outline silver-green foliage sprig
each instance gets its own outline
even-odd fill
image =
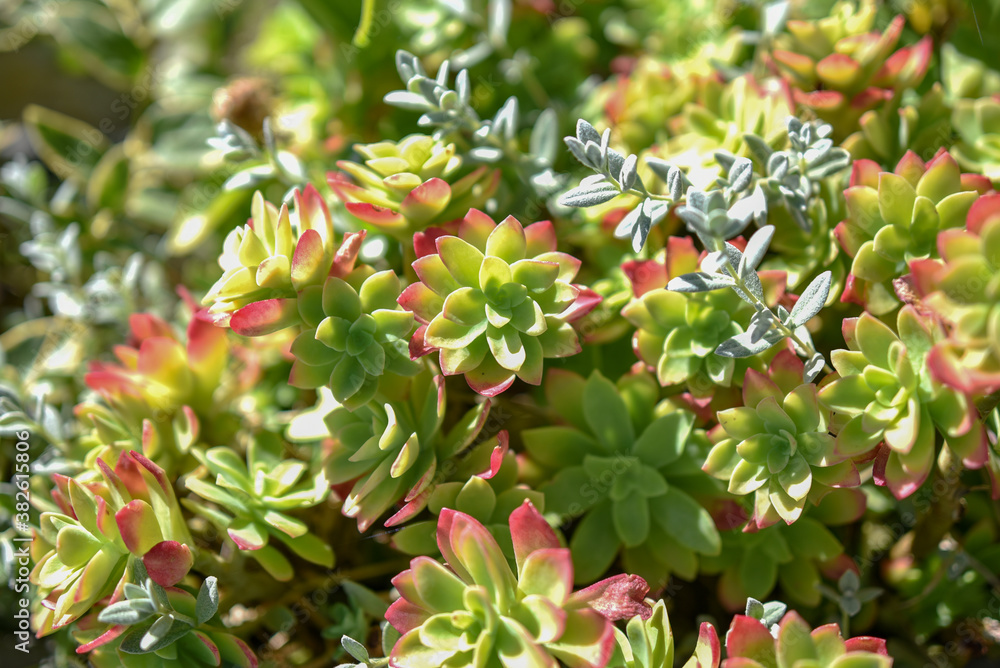
[[[701,292],[725,288],[733,289],[741,299],[754,307],[755,312],[746,331],[725,341],[716,348],[716,355],[733,358],[750,357],[761,353],[786,338],[790,338],[797,353],[806,359],[804,382],[811,382],[825,366],[825,359],[815,348],[805,324],[823,308],[830,290],[833,275],[828,271],[817,276],[804,291],[790,312],[779,304],[776,313],[767,305],[757,268],[767,252],[775,230],[774,225],[764,225],[755,231],[742,251],[726,241],[741,233],[751,220],[764,221],[767,217],[767,201],[758,182],[749,196],[738,197],[750,189],[754,178],[752,162],[745,158],[735,158],[730,162],[728,179],[720,180],[721,189],[704,192],[689,187],[684,205],[678,207],[677,213],[691,231],[698,236],[709,253],[701,263],[701,271],[681,275],[672,279],[665,289],[682,292]]]
[[[573,155],[585,166],[596,173],[581,180],[580,185],[564,193],[558,202],[564,206],[584,208],[603,204],[622,194],[630,194],[642,198],[642,202],[623,218],[614,233],[617,238],[631,239],[634,251],[639,252],[644,245],[650,229],[667,215],[672,204],[680,200],[689,183],[681,170],[655,158],[646,158],[646,164],[667,186],[667,194],[650,193],[638,174],[638,156],[633,154],[626,157],[609,146],[611,129],[606,129],[602,136],[588,121],[581,119],[577,121],[576,136],[565,137],[564,140]]]
[[[788,149],[775,151],[760,137],[754,134],[747,134],[743,137],[754,156],[767,172],[758,180],[771,202],[784,206],[802,230],[810,231],[813,225],[808,212],[809,202],[817,195],[819,182],[847,168],[851,163],[850,153],[843,148],[835,146],[831,138],[832,126],[820,121],[803,122],[792,116],[787,122]]]
[[[98,621],[109,624],[131,627],[122,638],[121,651],[130,654],[145,654],[162,650],[214,617],[218,610],[219,596],[216,578],[209,576],[203,583],[196,600],[196,618],[192,618],[175,610],[162,587],[146,576],[146,572],[140,560],[133,560],[133,578],[139,583],[126,583],[123,588],[124,598],[102,610],[98,617]]]
[[[527,153],[521,150],[517,137],[521,122],[518,99],[511,95],[491,119],[482,119],[471,104],[472,84],[467,68],[460,70],[455,78],[455,89],[450,88],[451,62],[445,59],[434,78],[428,75],[417,57],[403,49],[396,52],[397,71],[405,85],[405,90],[390,91],[383,99],[389,105],[422,113],[418,121],[419,127],[432,128],[435,139],[444,139],[458,133],[473,145],[467,156],[477,162],[492,164],[504,160],[513,165],[539,196],[551,195],[562,186],[562,181],[552,167],[558,148],[558,117],[553,109],[544,109],[534,121]]]

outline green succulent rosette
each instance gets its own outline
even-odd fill
[[[399,307],[396,302],[401,290],[399,279],[393,271],[376,272],[363,266],[344,278],[328,277],[323,285],[307,288],[299,294],[299,308],[305,330],[295,338],[291,350],[295,358],[289,380],[293,387],[311,390],[327,384],[337,401],[351,410],[363,405],[376,396],[380,378],[388,372],[390,382],[398,382],[398,376],[415,375],[422,366],[409,358],[408,343],[414,324],[413,315]]]
[[[728,482],[728,491],[738,496],[754,494],[752,524],[761,529],[783,520],[789,525],[800,518],[808,500],[816,501],[832,487],[852,487],[860,485],[860,475],[854,463],[844,455],[837,453],[835,437],[829,432],[829,411],[820,407],[815,383],[801,384],[805,364],[790,350],[784,349],[771,361],[769,377],[752,369],[747,371],[743,384],[744,406],[718,411],[717,418],[725,437],[713,446],[702,468],[714,477]]]
[[[557,535],[528,500],[508,518],[517,568],[513,571],[499,546],[486,528],[468,515],[448,509],[443,510],[438,522],[437,541],[448,566],[426,557],[418,557],[392,581],[401,596],[389,608],[385,617],[402,636],[391,650],[390,664],[399,668],[437,668],[443,666],[523,666],[527,668],[548,668],[558,665],[603,667],[608,664],[616,645],[613,621],[639,616],[644,620],[652,614],[644,599],[649,587],[639,576],[617,575],[574,593],[570,551],[560,545]]]
[[[255,193],[252,203],[252,217],[246,226],[236,228],[227,235],[219,263],[224,272],[203,299],[215,324],[231,327],[237,334],[259,337],[300,323],[297,294],[308,286],[322,286],[328,276],[345,277],[352,271],[365,232],[347,233],[338,244],[331,214],[325,202],[313,186],[309,185],[301,192],[295,190],[293,210],[284,203],[280,209],[265,200],[260,192]]]
[[[822,522],[807,514],[791,525],[779,523],[759,531],[741,532],[727,532],[722,535],[722,548],[718,556],[707,556],[702,559],[701,569],[706,574],[719,576],[716,591],[720,604],[733,611],[743,608],[748,597],[766,600],[779,584],[782,596],[799,605],[813,607],[818,606],[823,599],[818,587],[827,576],[835,580],[843,569],[849,567],[850,561],[844,554],[844,547],[833,532]]]
[[[817,668],[891,668],[893,660],[889,657],[885,641],[877,638],[861,636],[844,640],[839,625],[832,623],[812,629],[798,613],[791,611],[786,613],[773,630],[760,620],[747,615],[738,615],[734,617],[725,641],[727,657],[724,665],[751,668],[762,668],[770,666],[778,668],[791,668],[808,665]]]
[[[490,439],[477,446],[457,463],[457,470],[450,480],[435,485],[427,500],[427,508],[435,517],[448,508],[464,513],[475,519],[488,529],[509,559],[514,555],[507,522],[511,513],[527,499],[540,511],[544,510],[544,494],[518,482],[519,468],[516,454],[507,448],[507,432],[501,431],[496,440]],[[431,519],[411,522],[393,534],[392,545],[406,554],[436,556],[438,552],[435,536],[437,520]]]
[[[967,395],[936,381],[927,354],[945,336],[940,324],[920,315],[913,306],[907,305],[900,310],[897,319],[897,332],[868,313],[844,321],[843,331],[849,350],[834,350],[830,359],[838,375],[818,391],[821,405],[833,411],[837,434],[836,453],[853,458],[867,456],[877,447],[873,473],[876,483],[886,485],[898,500],[910,496],[928,478],[937,455],[937,433],[941,434],[947,448],[969,469],[979,469],[987,463],[989,448],[987,435],[975,405]]]
[[[106,595],[121,596],[121,588],[129,581],[136,562],[144,566],[153,580],[164,586],[171,586],[183,579],[193,565],[192,540],[170,483],[163,470],[138,452],[122,453],[114,471],[102,460],[97,460],[102,482],[84,483],[56,474],[53,498],[62,512],[42,512],[32,552],[35,564],[28,578],[37,588],[37,600],[49,602],[36,610],[34,622],[38,637],[50,634],[80,618]]]
[[[982,174],[995,183],[1000,182],[1000,93],[992,96],[975,99],[960,99],[955,102],[952,123],[959,136],[959,140],[956,144],[954,150],[956,157],[963,168]]]
[[[238,547],[259,563],[271,576],[280,581],[288,581],[294,574],[292,563],[271,542],[274,538],[303,559],[331,569],[336,559],[332,549],[323,539],[309,532],[308,524],[288,513],[318,505],[330,495],[330,485],[317,457],[312,463],[296,459],[282,459],[282,442],[272,435],[263,433],[249,439],[245,459],[229,447],[221,446],[195,453],[202,465],[215,477],[214,482],[191,476],[185,478],[185,487],[210,505],[189,497],[181,500],[185,507],[208,520],[221,532],[225,532]]]
[[[715,350],[723,341],[743,333],[755,310],[730,289],[695,293],[669,291],[664,288],[671,279],[699,269],[699,254],[690,237],[672,237],[668,239],[665,260],[644,261],[623,267],[632,280],[635,298],[622,309],[622,316],[637,328],[632,341],[635,354],[654,375],[662,386],[686,385],[691,393],[697,397],[710,396],[717,386],[728,387],[742,377],[748,367],[760,363],[753,358],[735,359],[716,355]],[[779,280],[766,287],[769,302],[777,301],[776,294],[783,291]]]
[[[900,107],[893,104],[887,104],[864,112],[859,119],[859,130],[847,137],[841,144],[855,160],[869,159],[884,165],[898,164],[908,150],[920,155],[933,155],[943,147],[949,145],[952,134],[952,105],[947,101],[942,83],[935,82],[928,91],[915,100]]]
[[[779,36],[769,56],[778,72],[795,87],[795,102],[834,126],[834,139],[840,141],[858,128],[858,122],[863,113],[883,105],[897,107],[901,93],[920,84],[929,66],[933,43],[929,35],[913,45],[897,48],[905,23],[905,16],[896,16],[883,33],[873,31],[877,9],[871,0],[862,3],[838,2],[830,11],[830,15],[816,20],[789,20],[786,24],[787,33]]]
[[[353,147],[365,160],[364,165],[350,161],[338,161],[337,165],[341,171],[328,174],[328,183],[351,215],[407,245],[414,233],[462,217],[470,208],[482,206],[496,191],[500,180],[500,171],[481,166],[461,176],[463,159],[456,152],[455,144],[445,143],[428,136],[415,134],[396,142],[386,141]]]
[[[958,164],[948,152],[942,150],[927,164],[909,150],[892,172],[883,172],[873,161],[861,160],[854,162],[849,188],[843,193],[847,204],[847,218],[836,227],[835,234],[845,252],[853,259],[842,301],[858,303],[875,315],[885,315],[900,306],[892,281],[905,275],[909,261],[937,256],[936,242],[939,231],[963,226],[970,207],[989,186],[981,176],[961,173]]]
[[[948,339],[937,343],[928,355],[928,362],[935,379],[980,401],[1000,388],[1000,194],[992,193],[978,198],[970,209],[965,229],[950,229],[939,233],[937,243],[940,260],[925,259],[910,262],[911,284],[923,308],[931,310],[945,322],[949,332]]]
[[[750,151],[743,138],[747,134],[756,134],[773,147],[784,141],[786,119],[794,114],[794,103],[788,86],[782,81],[772,78],[760,81],[749,75],[742,75],[727,82],[710,76],[699,82],[694,100],[686,104],[681,113],[670,120],[671,137],[665,144],[662,157],[685,172],[686,177],[697,188],[708,188],[716,183],[716,179],[726,173],[714,156],[718,151],[749,157]]]
[[[572,356],[581,350],[578,335],[570,323],[586,315],[601,299],[590,289],[571,283],[580,267],[580,260],[556,250],[556,236],[552,224],[546,220],[524,227],[512,216],[497,224],[481,211],[470,210],[452,235],[440,229],[414,237],[418,257],[412,267],[421,281],[405,288],[398,301],[421,322],[410,343],[411,356],[416,357],[439,351],[440,366],[444,375],[464,375],[471,389],[485,396],[495,396],[510,387],[516,378],[535,385],[541,382],[544,359]]]
[[[446,432],[441,431],[445,420],[446,398],[444,378],[426,367],[422,372],[397,384],[395,393],[383,403],[372,402],[353,411],[341,406],[336,407],[323,418],[333,442],[326,464],[327,476],[332,484],[343,487],[344,502],[342,514],[357,519],[359,530],[364,531],[397,503],[404,503],[386,522],[387,526],[402,524],[425,508],[434,489],[435,476],[446,461],[469,448],[479,436],[489,414],[491,402],[485,401],[471,408]]]
[[[701,450],[692,434],[694,415],[675,408],[669,401],[657,402],[659,390],[648,373],[623,377],[616,385],[595,370],[588,379],[564,370],[551,370],[544,385],[549,404],[565,424],[526,430],[521,435],[529,457],[548,473],[538,489],[545,494],[547,512],[580,519],[569,542],[579,583],[592,580],[606,572],[619,555],[626,570],[663,585],[671,572],[690,580],[697,574],[700,556],[719,554],[720,540],[714,519],[705,506],[726,497],[721,485],[700,470]]]

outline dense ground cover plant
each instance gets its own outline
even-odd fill
[[[38,57],[58,62],[59,103],[27,99],[18,73],[5,89],[24,111],[0,122],[0,256],[3,260],[0,348],[0,566],[12,589],[0,597],[15,646],[41,665],[495,668],[865,668],[988,665],[1000,659],[1000,193],[999,7],[994,3],[758,0],[711,3],[507,0],[214,3],[67,1],[0,6],[0,68],[26,72]]]

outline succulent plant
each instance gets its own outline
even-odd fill
[[[228,360],[229,346],[225,332],[212,324],[201,310],[193,315],[188,326],[186,343],[179,340],[168,323],[151,313],[133,314],[129,319],[131,330],[130,345],[114,348],[119,364],[92,362],[84,380],[88,386],[99,394],[104,402],[83,402],[76,407],[75,414],[89,424],[90,431],[83,436],[82,443],[89,451],[86,465],[96,476],[96,468],[91,468],[97,457],[113,463],[124,450],[138,449],[173,476],[178,471],[198,436],[200,425],[198,415],[213,416],[211,408]]]
[[[530,500],[537,509],[544,512],[544,493],[518,483],[518,460],[514,452],[507,449],[507,432],[500,432],[497,446],[492,438],[475,447],[462,458],[450,480],[435,485],[427,501],[427,508],[437,517],[445,507],[467,514],[485,526],[497,541],[508,558],[514,555],[507,522],[511,513],[526,500]],[[438,552],[435,536],[437,520],[433,519],[412,522],[393,534],[393,546],[407,554],[436,556]]]
[[[972,100],[968,99],[956,100],[951,122],[960,137],[954,148],[955,154],[962,167],[982,174],[995,183],[1000,182],[1000,95]]]
[[[937,245],[940,260],[924,259],[910,262],[911,283],[922,308],[930,309],[945,321],[949,330],[949,339],[937,343],[928,355],[928,364],[935,379],[973,397],[981,398],[1000,389],[1000,194],[992,193],[980,197],[970,208],[965,229],[949,229],[938,234]]]
[[[407,245],[415,232],[462,217],[471,208],[482,206],[495,192],[499,183],[500,172],[481,166],[460,177],[463,162],[453,143],[446,144],[429,136],[416,134],[396,142],[386,141],[353,147],[365,160],[364,165],[342,159],[336,163],[342,172],[328,173],[329,185],[351,214],[371,226],[373,230],[384,232]],[[345,173],[356,181],[351,181]]]
[[[252,204],[252,217],[246,226],[234,229],[227,236],[219,263],[224,272],[203,299],[213,320],[217,325],[227,325],[240,334],[247,336],[263,335],[300,323],[300,317],[296,299],[298,292],[309,286],[323,286],[328,275],[343,278],[353,270],[364,232],[347,234],[338,245],[330,212],[319,193],[311,185],[294,195],[294,210],[283,204],[280,210],[265,200],[260,192],[255,193]]]
[[[359,530],[364,531],[399,501],[405,505],[386,521],[387,526],[402,524],[425,508],[433,491],[433,483],[438,472],[448,459],[470,447],[478,438],[489,414],[490,402],[486,401],[473,407],[447,432],[442,432],[446,407],[445,379],[428,368],[412,378],[405,379],[395,387],[395,396],[383,404],[372,402],[353,411],[337,406],[323,418],[334,441],[326,464],[328,480],[336,486],[354,482],[344,490],[346,495],[342,511],[345,516],[357,519]]]
[[[545,388],[549,404],[567,424],[526,430],[521,435],[530,458],[552,473],[538,489],[545,494],[547,511],[567,518],[581,517],[570,543],[578,582],[591,581],[606,571],[620,553],[624,568],[654,582],[664,581],[672,571],[689,580],[697,573],[699,555],[719,554],[719,535],[712,517],[700,501],[722,497],[721,486],[699,470],[700,455],[691,434],[694,417],[666,401],[657,403],[658,389],[649,374],[626,376],[616,385],[595,370],[587,379],[567,371],[551,370]]]
[[[928,352],[945,336],[939,324],[919,315],[913,306],[907,305],[900,310],[897,319],[897,333],[869,313],[844,321],[843,331],[849,350],[835,350],[830,357],[839,377],[820,388],[819,397],[821,405],[834,411],[834,423],[838,428],[836,450],[838,455],[852,458],[867,455],[882,442],[874,469],[875,481],[887,485],[897,499],[908,497],[927,479],[936,458],[936,431],[940,432],[949,450],[969,469],[981,468],[987,462],[989,446],[986,433],[975,406],[968,396],[935,380],[927,360]]]
[[[700,265],[699,255],[690,237],[671,237],[668,241],[665,265],[651,261],[629,268],[628,273],[642,277],[633,283],[636,298],[622,309],[622,315],[638,328],[633,337],[633,347],[638,357],[650,371],[654,371],[659,383],[664,386],[686,383],[696,396],[709,394],[716,385],[727,387],[741,377],[751,362],[716,355],[715,351],[724,341],[742,333],[753,312],[753,308],[743,302],[732,289],[693,293],[662,290],[670,280],[687,273],[697,271]]]
[[[765,142],[775,148],[784,140],[786,119],[794,114],[794,104],[790,90],[785,83],[774,78],[759,81],[747,74],[726,82],[713,78],[707,78],[699,82],[697,93],[693,101],[684,106],[682,113],[671,119],[671,137],[665,144],[663,158],[669,157],[670,163],[684,170],[689,181],[698,188],[707,188],[714,185],[716,178],[725,173],[715,158],[716,151],[723,151],[733,155],[750,156],[749,148],[744,141],[745,134],[760,135]]]
[[[940,83],[936,83],[916,100],[901,107],[893,104],[887,104],[864,112],[859,119],[860,129],[843,140],[842,146],[849,151],[854,159],[869,159],[884,165],[897,164],[909,149],[920,156],[932,155],[949,144],[952,133],[952,108],[946,99],[944,89]]]
[[[848,2],[838,2],[831,10],[829,16],[815,20],[789,20],[786,24],[787,34],[778,39],[770,55],[777,69],[795,89],[795,101],[835,127],[835,139],[839,141],[858,128],[858,120],[864,112],[887,103],[903,91],[918,86],[927,71],[932,50],[932,39],[928,36],[921,39],[917,44],[896,49],[905,23],[904,16],[897,16],[883,33],[871,32],[876,16],[875,2],[867,1],[855,6]]]
[[[37,533],[48,549],[44,554],[38,554],[29,579],[39,590],[39,598],[48,602],[37,615],[38,636],[46,635],[71,623],[86,613],[99,600],[110,594],[113,600],[119,599],[136,561],[144,566],[153,580],[164,586],[172,586],[184,577],[193,564],[192,541],[169,480],[164,471],[138,452],[122,453],[114,472],[103,460],[96,460],[103,479],[101,483],[83,484],[71,478],[55,475],[57,490],[53,496],[63,512],[45,512],[41,514]]]
[[[219,446],[196,454],[200,462],[215,478],[214,483],[191,476],[185,478],[185,485],[192,492],[216,507],[210,507],[191,498],[182,500],[185,506],[208,520],[220,531],[225,531],[241,550],[245,550],[277,580],[289,580],[293,574],[293,567],[286,557],[269,542],[274,537],[305,560],[332,569],[335,557],[330,545],[314,534],[310,533],[307,524],[287,513],[294,510],[316,506],[329,496],[329,483],[319,462],[308,463],[297,459],[281,459],[282,442],[266,433],[250,438],[245,459],[229,447]]]
[[[859,303],[874,315],[885,315],[900,305],[891,281],[906,274],[908,261],[935,256],[937,233],[942,230],[963,226],[969,209],[980,194],[990,187],[975,175],[961,173],[958,165],[950,154],[942,150],[927,164],[909,150],[892,172],[883,172],[872,161],[860,160],[854,163],[849,187],[845,192],[848,217],[834,230],[843,249],[853,260],[847,287],[840,300]]]
[[[660,600],[652,604],[652,614],[646,619],[637,615],[628,620],[625,631],[615,628],[617,644],[615,653],[608,664],[609,668],[651,668],[673,666],[675,649],[673,636],[664,602]],[[721,649],[715,629],[706,621],[700,625],[698,641],[694,655],[684,664],[684,668],[707,668],[718,664]]]
[[[401,309],[396,302],[401,290],[398,277],[391,271],[375,272],[367,268],[360,268],[343,279],[333,276],[328,277],[323,285],[305,288],[299,295],[299,310],[306,328],[295,340],[291,350],[296,359],[288,382],[294,387],[310,390],[328,384],[338,402],[352,409],[369,402],[377,393],[380,378],[383,374],[412,375],[419,371],[421,365],[410,360],[408,352],[409,338],[414,326],[413,315]]]
[[[743,384],[743,406],[720,411],[717,417],[725,437],[713,446],[702,468],[715,477],[729,482],[728,492],[738,495],[754,494],[752,523],[763,529],[780,520],[790,524],[800,517],[807,501],[819,499],[828,487],[854,487],[861,483],[857,468],[851,460],[837,453],[835,438],[829,432],[829,412],[819,406],[816,385],[801,383],[805,364],[792,352],[785,348],[771,361],[769,377],[751,369],[747,371]]]
[[[146,668],[152,665],[174,668],[224,665],[242,668],[254,668],[258,665],[256,657],[247,644],[224,629],[217,617],[219,598],[216,577],[207,578],[196,596],[179,587],[162,587],[149,578],[143,579],[144,571],[140,565],[133,574],[134,583],[126,583],[123,588],[124,598],[105,607],[97,615],[97,623],[77,631],[76,636],[82,644],[77,649],[77,654],[88,654],[88,662],[96,668]]]
[[[820,521],[809,516],[812,510],[791,525],[779,523],[759,531],[751,523],[747,532],[726,532],[722,534],[722,549],[718,556],[706,556],[701,561],[702,571],[707,574],[718,574],[717,594],[720,602],[729,610],[740,610],[748,597],[766,599],[780,583],[782,593],[790,600],[804,606],[817,606],[823,598],[816,586],[833,573],[834,580],[847,565],[840,562],[845,558],[843,546],[834,534]]]
[[[463,218],[454,236],[440,230],[414,239],[418,258],[412,265],[421,281],[405,288],[398,301],[422,323],[413,336],[409,349],[413,358],[439,350],[441,371],[446,375],[463,374],[473,391],[493,397],[507,389],[518,378],[535,386],[541,382],[544,358],[566,357],[581,351],[577,333],[570,323],[588,313],[601,299],[591,290],[571,283],[579,268],[580,261],[556,250],[555,228],[546,220],[524,227],[512,216],[496,225],[487,215],[473,209]]]
[[[757,668],[771,666],[778,668],[791,668],[808,665],[818,668],[890,668],[892,664],[884,640],[865,636],[844,640],[838,625],[828,624],[812,630],[797,612],[789,611],[772,632],[762,620],[746,615],[736,615],[726,635],[726,659],[722,664],[723,668]]]
[[[392,580],[401,597],[391,605],[385,617],[403,635],[392,649],[390,665],[400,668],[477,665],[522,665],[528,667],[554,667],[559,662],[572,667],[605,667],[615,649],[614,620],[651,616],[651,610],[643,599],[649,588],[640,577],[621,574],[573,593],[573,568],[568,549],[561,547],[556,534],[528,500],[509,517],[516,562],[516,575],[488,530],[470,516],[445,508],[439,517],[437,538],[448,567],[426,557],[415,557],[410,568]]]

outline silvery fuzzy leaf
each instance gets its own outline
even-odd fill
[[[717,273],[725,271],[727,255],[724,251],[714,251],[707,254],[701,262],[701,269],[709,273]]]
[[[198,625],[205,623],[215,615],[218,609],[219,599],[217,580],[214,576],[209,576],[204,581],[197,595],[196,610],[196,616]]]
[[[674,168],[667,161],[654,157],[647,157],[644,162],[658,178],[665,183],[668,181],[670,170]]]
[[[804,124],[799,119],[793,116],[789,116],[786,120],[786,124],[787,130],[789,135],[798,135],[802,128]]]
[[[603,172],[605,163],[605,155],[602,151],[600,145],[589,140],[585,145],[585,149],[588,161],[596,171]]]
[[[414,56],[405,50],[400,49],[396,51],[395,59],[397,70],[401,80],[405,83],[418,73],[413,66]]]
[[[729,179],[732,190],[736,192],[743,192],[749,187],[753,176],[753,165],[752,161],[744,157],[737,157],[733,163],[729,171]]]
[[[647,198],[639,208],[640,212],[635,225],[632,231],[632,243],[633,251],[637,253],[641,250],[644,245],[652,225],[651,213],[652,207],[652,201]]]
[[[826,271],[815,278],[802,293],[793,308],[785,324],[793,329],[804,325],[822,310],[828,297],[832,282],[832,275],[831,271]]]
[[[469,68],[478,64],[491,55],[494,51],[493,45],[486,39],[475,44],[471,47],[465,50],[454,53],[450,59],[455,67],[462,68]]]
[[[551,165],[555,161],[558,144],[558,117],[555,111],[550,108],[542,111],[537,118],[530,137],[529,148],[531,154],[541,158]]]
[[[702,212],[707,212],[708,195],[690,185],[687,190],[686,198],[688,207],[696,209]]]
[[[784,178],[788,171],[789,161],[787,154],[784,151],[772,153],[767,162],[767,170],[770,177],[780,180]]]
[[[511,96],[505,103],[497,113],[494,119],[495,131],[498,135],[502,133],[507,142],[513,140],[519,121],[519,109],[517,97]]]
[[[774,150],[768,145],[764,139],[757,135],[752,133],[744,134],[744,139],[752,155],[762,164],[766,165]]]
[[[759,182],[751,194],[736,201],[728,210],[728,215],[732,218],[742,221],[748,224],[751,220],[755,221],[759,224],[763,224],[767,217],[767,198]]]
[[[828,123],[822,122],[814,122],[814,131],[816,136],[820,138],[824,139],[828,137],[832,134],[833,130],[832,126]]]
[[[773,225],[767,225],[755,231],[748,241],[743,254],[743,259],[739,269],[742,275],[745,266],[750,270],[756,270],[767,251],[774,234],[775,229]]]
[[[144,650],[149,651],[166,637],[172,627],[174,620],[168,616],[164,616],[155,621],[140,641],[140,647]]]
[[[704,272],[691,272],[674,278],[669,281],[666,287],[667,290],[679,292],[705,292],[734,286],[735,284],[732,278],[721,274],[715,274]]]
[[[752,317],[751,321],[747,330],[750,335],[751,342],[755,343],[764,337],[773,327],[775,323],[775,319],[770,310],[764,310],[756,312]]]
[[[587,176],[583,178],[580,182],[579,186],[591,186],[600,183],[610,183],[607,178],[604,174],[595,173]]]
[[[576,159],[586,166],[592,168],[594,167],[590,160],[583,143],[575,137],[566,136],[568,137],[564,137],[564,142]]]
[[[749,224],[750,220],[743,220],[739,218],[731,218],[726,214],[720,217],[726,221],[721,227],[719,231],[719,236],[724,239],[731,239],[741,234]]]
[[[819,353],[815,353],[811,359],[804,365],[803,382],[810,383],[816,378],[823,369],[825,365],[825,358]]]
[[[609,149],[605,152],[606,166],[603,172],[612,177],[619,177],[625,162],[625,156],[613,149]]]
[[[737,335],[723,342],[716,348],[715,353],[721,357],[738,358],[750,357],[765,351],[784,338],[782,334],[772,329],[768,334],[756,342],[752,342],[748,332]]]
[[[606,128],[604,132],[601,137],[600,146],[602,156],[607,156],[607,154],[609,147],[611,131],[610,128]]]
[[[727,151],[720,150],[714,153],[714,157],[717,163],[722,167],[723,171],[729,174],[738,157]]]
[[[764,607],[763,603],[751,597],[748,597],[745,612],[745,616],[760,620],[763,618],[764,612]]]
[[[355,659],[360,662],[365,663],[369,660],[369,653],[363,644],[346,635],[343,635],[341,641],[342,647]]]
[[[490,0],[488,8],[488,35],[490,40],[496,47],[501,48],[506,45],[509,30],[511,21],[511,0]]]
[[[127,600],[133,600],[148,599],[148,593],[141,586],[131,583],[126,583],[123,588],[123,592]]]
[[[785,614],[787,610],[787,605],[779,601],[772,601],[764,604],[764,613],[761,620],[769,629],[778,624]]]
[[[680,200],[682,196],[686,178],[682,171],[676,167],[670,167],[666,181],[671,198],[675,201]]]
[[[590,123],[583,119],[579,119],[577,122],[576,131],[577,138],[583,143],[593,142],[599,145],[602,137]]]
[[[447,111],[432,111],[422,115],[418,120],[418,125],[422,127],[443,126],[448,124],[452,119],[452,114]]]
[[[619,174],[619,180],[623,190],[630,190],[635,183],[637,175],[636,164],[637,166],[637,156],[633,154],[626,158]]]
[[[756,307],[757,303],[763,302],[764,298],[762,285],[756,272],[750,272],[745,276],[741,276],[745,286],[756,300],[753,299],[737,286],[733,289],[742,300]],[[732,244],[726,243],[724,248],[731,267],[735,270],[741,265],[743,253]]]
[[[812,164],[808,167],[806,175],[809,179],[818,180],[828,177],[848,167],[851,161],[850,155],[847,151],[837,148],[828,155],[824,161],[816,164]]]
[[[469,152],[469,156],[474,159],[482,162],[493,163],[501,159],[504,154],[502,150],[495,147],[482,146],[473,148]]]
[[[658,223],[669,213],[671,205],[669,202],[647,199],[648,207],[648,215],[650,216],[651,222],[654,225]]]
[[[98,616],[98,621],[109,624],[120,625],[135,625],[148,618],[154,611],[152,604],[146,599],[132,601],[119,601],[102,610]]]
[[[677,214],[688,226],[693,231],[711,235],[711,233],[708,227],[708,218],[703,212],[691,206],[685,205],[677,208]]]
[[[641,206],[637,206],[624,217],[615,228],[614,235],[618,239],[632,238],[633,230],[641,214]]]
[[[582,208],[599,205],[611,200],[620,194],[620,191],[616,185],[609,183],[597,184],[577,187],[563,194],[559,199],[559,203],[564,206]]]
[[[470,77],[467,69],[462,69],[458,74],[456,78],[456,91],[463,104],[468,105],[471,92]]]
[[[811,164],[819,161],[825,158],[833,148],[833,143],[832,139],[821,139],[813,143],[805,152],[803,156],[807,163]]]
[[[447,88],[448,80],[450,72],[450,63],[447,59],[442,62],[437,73],[435,80],[440,87]]]
[[[777,314],[782,323],[788,322],[787,321],[789,313],[780,303],[777,307]]]

